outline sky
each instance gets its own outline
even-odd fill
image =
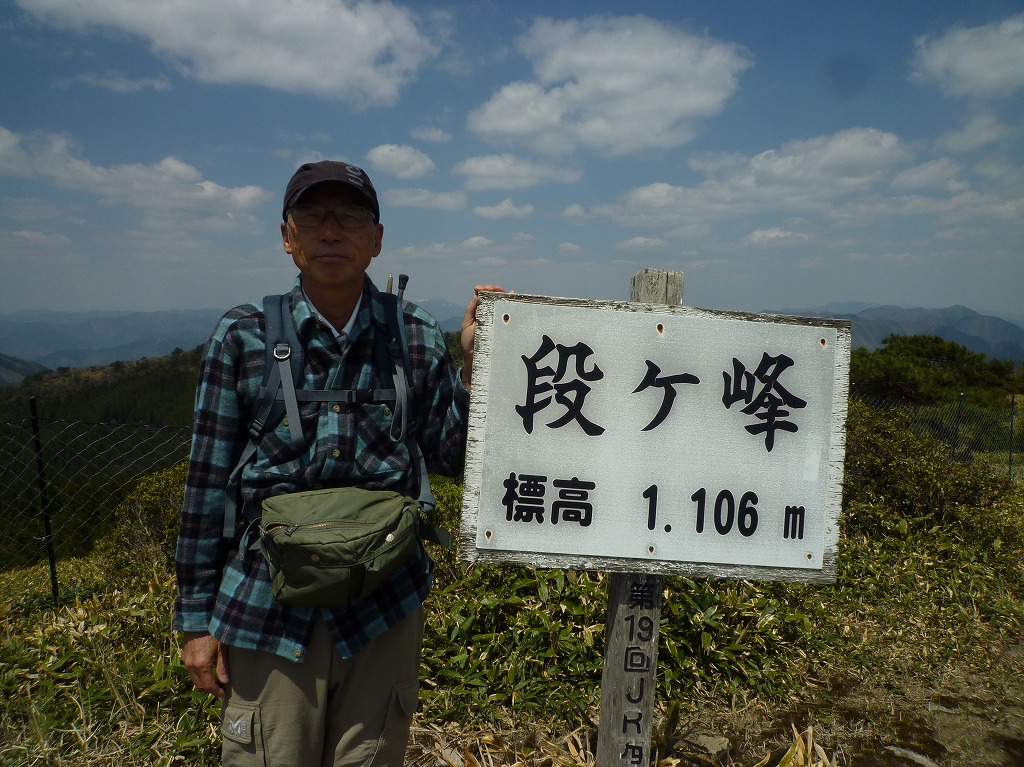
[[[781,311],[848,301],[934,308],[957,304],[1024,322],[1024,0],[692,1],[351,2],[342,0],[0,0],[0,311],[225,308],[289,289],[297,271],[280,245],[281,198],[288,179],[301,162],[337,158],[366,168],[380,194],[385,242],[369,274],[382,287],[389,273],[411,275],[407,297],[465,303],[477,283],[496,283],[525,294],[628,300],[631,277],[645,267],[684,271],[686,305],[738,311]]]

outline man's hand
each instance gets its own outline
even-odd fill
[[[229,681],[227,655],[227,647],[210,634],[186,632],[181,653],[182,659],[196,688],[220,698],[226,696],[225,686]]]
[[[476,312],[479,301],[479,292],[505,292],[505,288],[495,285],[476,285],[474,289],[474,294],[467,306],[462,323],[461,338],[461,344],[463,352],[463,363],[461,375],[463,384],[467,389],[471,389],[471,381],[475,334],[477,324],[476,319]]]

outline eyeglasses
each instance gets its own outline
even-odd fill
[[[364,226],[372,219],[372,212],[366,208],[356,207],[341,208],[329,211],[322,206],[314,205],[298,205],[290,209],[290,215],[297,228],[316,228],[323,225],[329,212],[337,224],[343,228],[356,229]]]

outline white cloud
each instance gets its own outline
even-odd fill
[[[675,239],[698,239],[708,234],[710,222],[741,218],[745,216],[784,213],[787,217],[799,216],[863,222],[872,216],[890,217],[911,203],[893,196],[893,181],[907,170],[899,183],[932,192],[944,192],[937,204],[948,206],[947,194],[957,180],[955,163],[923,163],[911,172],[915,152],[892,134],[872,129],[858,128],[789,143],[748,157],[738,154],[706,154],[693,157],[689,164],[706,178],[695,186],[682,186],[659,181],[629,190],[615,203],[594,206],[585,214],[595,218],[607,218],[625,226],[665,227]],[[919,186],[931,182],[931,188]]]
[[[562,213],[563,217],[570,219],[581,219],[585,217],[586,213],[585,209],[580,203],[573,203],[565,208]]]
[[[440,193],[432,190],[420,188],[406,188],[402,189],[389,189],[381,195],[386,204],[398,207],[413,207],[454,212],[464,210],[467,204],[466,196],[460,192]]]
[[[417,28],[414,13],[389,2],[375,3],[340,0],[290,0],[286,4],[273,0],[163,0],[159,2],[136,2],[132,0],[90,0],[84,3],[65,0],[16,0],[23,9],[59,27],[75,29],[110,28],[148,39],[154,52],[170,61],[184,74],[208,83],[263,86],[294,93],[309,93],[325,99],[350,101],[360,106],[392,105],[397,102],[400,89],[414,78],[420,66],[437,51],[437,45]]]
[[[559,250],[564,253],[573,254],[577,254],[582,252],[582,247],[574,243],[570,242],[564,242],[559,245]]]
[[[134,93],[146,90],[163,91],[172,89],[170,81],[163,75],[153,78],[131,78],[114,73],[109,73],[102,75],[94,73],[86,73],[73,78],[77,81],[97,87],[107,89],[120,94]]]
[[[372,148],[367,154],[367,158],[371,166],[375,169],[390,173],[401,179],[415,179],[426,175],[434,170],[434,164],[429,156],[412,147],[404,145],[386,144]]]
[[[531,162],[509,154],[470,157],[456,165],[452,172],[468,177],[464,186],[471,190],[506,189],[521,189],[549,182],[564,183],[574,183],[582,177],[582,173],[578,170]]]
[[[961,131],[949,131],[938,138],[936,144],[941,149],[953,152],[970,152],[1002,140],[1011,135],[1010,127],[1000,122],[995,116],[987,114],[980,114],[972,117]]]
[[[180,215],[207,215],[214,210],[225,216],[251,209],[270,198],[267,191],[255,186],[225,187],[203,178],[200,170],[173,157],[167,157],[151,165],[135,163],[108,167],[98,166],[79,158],[68,137],[54,134],[25,137],[0,127],[0,174],[47,179],[60,188],[86,193],[105,202],[123,205],[145,211],[152,222],[162,220],[169,224],[180,220]]]
[[[783,230],[778,228],[769,228],[771,229],[757,230],[753,231],[744,238],[744,243],[752,245],[768,245],[791,244],[806,242],[812,239],[811,235],[804,233]]]
[[[698,186],[687,187],[657,182],[626,192],[620,204],[593,207],[591,214],[615,218],[624,224],[646,224],[678,227],[701,222],[709,217],[722,218],[783,209],[792,212],[829,212],[841,200],[871,193],[882,187],[912,159],[913,154],[895,135],[872,129],[857,128],[811,139],[789,142],[776,150],[770,150],[748,157],[736,154],[704,154],[691,159],[691,167],[706,174],[706,180]]]
[[[892,184],[893,188],[900,191],[913,190],[920,190],[953,193],[966,189],[968,185],[957,177],[962,169],[959,164],[948,158],[940,158],[905,169],[893,178]]]
[[[470,261],[464,262],[468,265],[493,267],[494,266],[503,266],[509,263],[507,259],[493,255],[489,255]]]
[[[510,198],[507,198],[497,205],[491,206],[481,206],[473,208],[473,212],[480,217],[495,220],[511,218],[517,218],[524,219],[529,217],[534,211],[534,206],[528,203],[517,207]]]
[[[30,230],[12,231],[11,236],[17,241],[28,244],[41,249],[56,249],[65,248],[71,245],[71,240],[67,236],[60,234],[53,234]]]
[[[657,249],[663,247],[666,243],[663,239],[640,236],[637,236],[630,239],[617,243],[616,248],[622,250],[642,250]]]
[[[909,159],[911,154],[895,134],[874,129],[854,128],[826,136],[786,143],[778,150],[769,150],[753,157],[739,173],[765,188],[784,186],[793,189],[806,185],[811,185],[810,192],[816,196],[824,192],[830,196],[840,195],[855,190],[866,190],[884,179],[891,170]]]
[[[921,243],[927,243],[931,232],[955,227],[977,229],[996,224],[1005,231],[1005,223],[1024,221],[1024,172],[1011,160],[965,163],[947,156],[918,158],[924,147],[907,145],[892,133],[860,128],[788,143],[774,149],[749,156],[737,154],[698,155],[691,162],[693,169],[704,174],[704,180],[688,186],[657,182],[633,188],[613,202],[574,210],[578,215],[597,220],[607,220],[632,229],[642,228],[641,237],[662,237],[671,243],[703,243],[702,248],[720,248],[741,238],[745,246],[794,245],[814,241],[829,251],[845,240],[849,250],[865,249],[867,240],[882,240],[905,228]],[[753,217],[773,217],[785,222],[778,226],[755,229],[743,223]]]
[[[468,249],[479,249],[489,247],[495,243],[491,240],[482,236],[475,236],[465,240],[461,243],[461,247]]]
[[[1006,97],[1024,88],[1024,14],[1018,14],[997,22],[977,27],[955,26],[939,36],[917,38],[915,42],[914,77],[920,81],[936,82],[943,91],[953,96],[980,97]]]
[[[913,157],[895,134],[867,128],[855,128],[828,135],[784,143],[781,147],[750,157],[738,155],[702,155],[691,159],[690,166],[708,176],[699,186],[679,186],[664,182],[656,182],[630,190],[620,206],[597,206],[591,213],[619,218],[623,223],[679,226],[711,217],[723,218],[775,210],[825,212],[835,208],[837,201],[868,193],[882,186]]]
[[[719,113],[737,88],[737,76],[751,64],[748,52],[736,44],[722,42],[641,16],[622,18],[596,17],[580,20],[539,19],[519,42],[520,52],[532,61],[536,81],[509,83],[467,118],[470,129],[491,141],[521,143],[546,153],[564,153],[582,146],[610,156],[651,148],[670,149],[693,139],[699,121]]]
[[[435,143],[447,143],[453,139],[451,134],[439,128],[423,127],[412,129],[410,135],[417,140]]]

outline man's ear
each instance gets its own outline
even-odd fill
[[[287,222],[281,222],[281,232],[283,243],[283,247],[285,252],[290,255],[292,254],[292,248],[290,240],[290,235]]]
[[[384,230],[383,224],[375,224],[376,230],[376,241],[373,253],[371,258],[375,258],[382,252],[382,246]]]

